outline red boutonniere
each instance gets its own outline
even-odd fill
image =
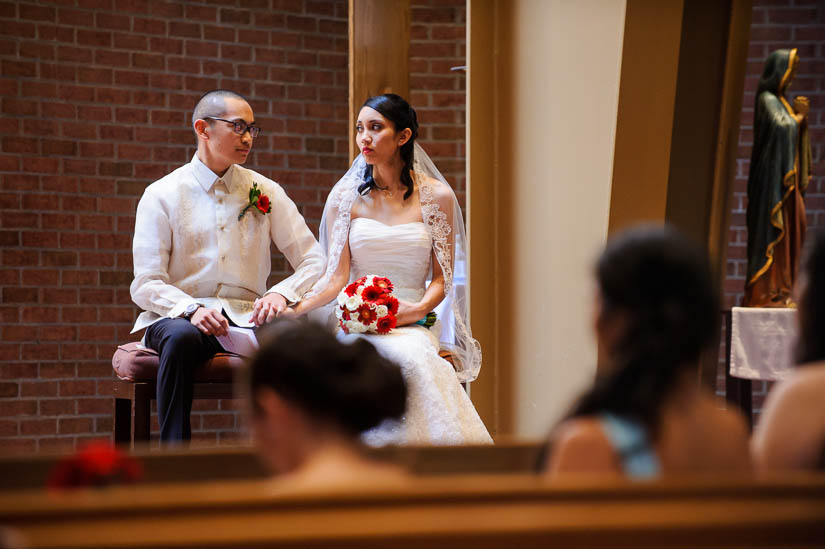
[[[254,206],[258,211],[265,215],[271,212],[271,205],[269,197],[261,192],[261,191],[258,187],[256,182],[254,182],[249,192],[249,201],[246,207],[241,212],[238,217],[238,221],[244,216],[248,209]]]

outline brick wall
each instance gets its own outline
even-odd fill
[[[466,0],[412,0],[412,16],[410,54],[410,101],[418,115],[420,127],[420,142],[445,177],[453,187],[463,209],[465,202],[465,73],[461,71],[452,71],[451,68],[466,65]]]
[[[138,311],[131,303],[128,287],[131,280],[131,240],[136,204],[145,186],[191,158],[196,144],[188,121],[196,99],[205,90],[225,86],[248,96],[264,133],[256,142],[248,165],[283,184],[313,227],[317,226],[327,190],[347,166],[347,0],[230,0],[220,1],[78,0],[54,2],[0,2],[0,246],[0,447],[4,450],[34,451],[74,446],[80,440],[112,436],[112,399],[106,396],[113,378],[110,362],[116,344],[134,338],[128,334]],[[193,421],[199,443],[213,444],[238,437],[239,418],[232,402],[198,401]],[[282,257],[274,254],[275,279],[285,271]]]
[[[788,96],[805,95],[811,100],[809,124],[813,157],[813,178],[805,198],[807,217],[808,231],[825,226],[825,4],[812,0],[754,0],[747,73],[744,94],[736,178],[734,182],[731,223],[728,248],[727,273],[724,290],[725,308],[740,304],[743,295],[747,265],[746,251],[747,233],[745,217],[747,204],[746,190],[753,133],[752,128],[755,91],[768,54],[775,49],[796,47],[799,51],[800,61],[798,72],[788,92]],[[757,413],[767,391],[767,383],[754,383],[754,408]]]

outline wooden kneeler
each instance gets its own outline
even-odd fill
[[[119,379],[113,384],[114,410],[114,436],[116,444],[134,444],[149,441],[151,428],[151,401],[156,399],[156,382],[159,363],[157,352],[138,343],[130,343],[118,347],[112,359],[113,367]],[[219,353],[203,365],[196,375],[194,387],[194,399],[224,399],[235,398],[233,383],[234,376],[244,364],[244,359],[237,355],[226,353]]]

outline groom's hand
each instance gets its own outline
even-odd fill
[[[279,294],[274,292],[256,300],[253,306],[252,321],[256,326],[260,326],[271,321],[287,309],[287,303],[285,297]]]
[[[200,307],[195,311],[190,320],[191,324],[195,325],[199,330],[208,335],[222,336],[227,334],[228,328],[228,322],[224,316],[218,310],[205,307]]]

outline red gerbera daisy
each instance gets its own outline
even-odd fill
[[[342,310],[342,319],[345,320],[349,321],[351,319],[350,312],[345,306]]]
[[[375,301],[382,297],[385,293],[383,289],[376,285],[372,285],[364,288],[362,292],[361,297],[366,301]]]
[[[398,299],[390,295],[384,295],[380,303],[388,307],[389,312],[393,315],[397,315],[399,304]]]
[[[373,283],[376,287],[377,286],[385,291],[385,293],[389,293],[393,291],[393,284],[388,278],[384,277],[375,277]]]
[[[386,315],[378,319],[377,324],[376,330],[378,334],[387,334],[392,329],[396,327],[396,316],[389,314],[391,315]]]
[[[374,308],[371,308],[368,304],[364,304],[359,307],[357,311],[359,315],[359,320],[365,325],[369,325],[377,319],[377,314]]]

